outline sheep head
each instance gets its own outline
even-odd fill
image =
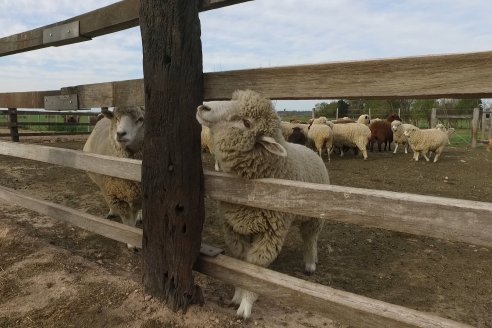
[[[393,132],[399,131],[397,130],[402,126],[402,122],[397,120],[395,120],[391,122],[391,128]]]
[[[219,161],[235,160],[240,157],[247,159],[269,156],[264,151],[272,155],[284,157],[288,155],[282,143],[285,142],[281,134],[281,125],[280,120],[270,100],[251,90],[234,91],[232,101],[220,104],[208,103],[198,106],[196,116],[197,120],[202,124],[210,128],[215,151]]]
[[[141,106],[130,106],[128,107],[115,107],[112,113],[106,109],[102,113],[103,115],[111,120],[111,125],[110,132],[112,140],[121,148],[131,153],[136,153],[142,150],[144,135],[144,108]]]

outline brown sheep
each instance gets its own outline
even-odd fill
[[[304,145],[306,145],[307,139],[307,138],[303,131],[301,127],[293,127],[292,129],[292,133],[288,136],[288,140],[286,141],[293,143]]]
[[[393,140],[393,133],[391,127],[391,122],[395,120],[401,121],[400,117],[394,113],[388,116],[387,120],[376,121],[369,125],[371,132],[371,137],[369,143],[369,150],[373,151],[374,142],[377,142],[378,146],[378,151],[381,151],[381,144],[384,144],[384,151],[388,150],[391,151],[391,144]]]

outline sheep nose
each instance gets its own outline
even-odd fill
[[[200,105],[199,107],[198,105],[198,110],[201,111],[210,111],[211,109],[211,108],[205,105]]]
[[[126,132],[122,131],[124,132],[117,132],[117,136],[119,140],[120,139],[126,135]]]

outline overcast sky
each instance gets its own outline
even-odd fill
[[[404,0],[400,1],[366,0],[311,0],[301,1],[285,0],[257,0],[229,7],[201,13],[203,55],[205,72],[276,66],[323,63],[337,61],[402,57],[433,54],[461,53],[492,50],[492,0]],[[0,58],[0,92],[48,90],[74,85],[143,78],[140,32],[137,27],[127,30],[96,38],[91,41],[57,48],[53,47]],[[70,18],[115,2],[111,0],[0,0],[0,38]],[[318,100],[297,102],[277,101],[277,109],[293,109],[310,110]]]

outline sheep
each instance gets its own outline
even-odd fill
[[[304,123],[293,123],[281,121],[281,126],[282,134],[285,140],[288,140],[289,136],[293,133],[293,128],[298,127],[300,127],[304,135],[307,137],[308,129],[309,125]]]
[[[311,150],[301,145],[286,142],[281,133],[281,121],[270,100],[251,90],[238,90],[233,93],[229,108],[218,108],[202,105],[197,108],[196,118],[201,124],[210,127],[215,153],[222,169],[244,179],[271,178],[284,179],[325,184],[329,184],[328,172],[321,158]],[[317,259],[317,239],[323,225],[323,220],[269,210],[219,202],[220,214],[224,221],[225,239],[232,256],[254,264],[266,267],[277,258],[290,227],[294,222],[300,224],[300,230],[304,245],[305,272],[311,273],[315,272]],[[258,295],[237,286],[231,303],[238,305],[237,315],[246,319],[250,316],[252,307]]]
[[[435,152],[434,162],[438,162],[437,161],[440,155],[445,147],[449,142],[448,133],[435,129],[420,129],[410,128],[403,133],[408,139],[410,146],[414,152],[413,160],[418,161],[419,156],[420,152],[426,160],[426,161],[430,161],[426,154],[430,151]]]
[[[293,143],[304,145],[306,145],[307,139],[301,127],[293,127],[292,129],[293,131],[288,137],[287,141]]]
[[[214,152],[213,151],[213,147],[211,141],[210,129],[206,126],[202,126],[201,133],[201,146],[202,150],[204,150],[208,149],[209,153],[213,156]],[[214,167],[215,171],[220,171],[220,167],[216,159]]]
[[[369,145],[370,150],[372,151],[374,142],[377,142],[378,146],[378,151],[381,151],[381,144],[385,143],[384,144],[384,150],[391,150],[391,143],[393,140],[393,134],[391,126],[391,122],[395,120],[402,121],[397,114],[390,114],[386,120],[377,121],[369,125],[371,132],[371,136],[370,140]]]
[[[359,123],[367,125],[369,125],[371,121],[368,115],[362,114],[364,115],[360,115],[356,122]]]
[[[326,146],[329,161],[331,160],[330,155],[332,150],[333,140],[333,132],[330,126],[326,124],[322,123],[315,123],[318,122],[325,122],[322,120],[316,121],[316,118],[310,126],[308,132],[308,138],[313,141],[314,145],[318,152],[320,157],[322,157],[322,151]]]
[[[417,127],[411,124],[405,124],[398,120],[394,120],[391,124],[391,128],[393,133],[393,140],[395,143],[395,148],[393,154],[396,154],[399,145],[403,145],[404,147],[405,154],[408,154],[408,139],[404,134],[405,130],[413,128],[418,129]]]
[[[351,148],[355,147],[362,152],[364,160],[368,159],[366,147],[371,136],[371,132],[368,126],[364,124],[358,123],[334,124],[331,121],[329,125],[333,131],[333,145],[338,147],[341,152],[340,156],[343,156],[343,147],[346,146]]]
[[[144,107],[132,106],[134,107],[122,107],[114,108],[113,113],[106,109],[102,111],[104,118],[98,121],[83,147],[84,152],[106,155],[125,158],[142,159],[142,151],[144,136],[144,127],[143,123],[144,115]],[[135,181],[126,180],[94,173],[88,173],[89,176],[100,189],[110,210],[106,217],[109,218],[116,215],[120,217],[123,223],[130,226],[135,226],[140,214],[142,207],[142,196],[140,183]],[[134,249],[133,245],[128,245],[129,249]]]

